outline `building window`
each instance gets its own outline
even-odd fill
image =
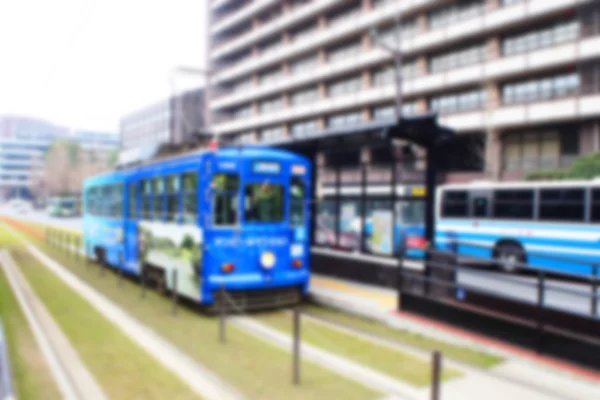
[[[482,0],[462,0],[448,6],[444,6],[429,13],[429,28],[434,29],[439,28],[471,18],[480,14],[485,10],[485,2]]]
[[[234,119],[241,119],[249,117],[253,114],[252,105],[248,105],[235,109],[232,114]]]
[[[352,41],[332,48],[327,50],[327,57],[329,62],[334,62],[356,56],[360,53],[361,49],[361,44],[359,38]]]
[[[362,13],[360,1],[356,1],[351,4],[347,4],[341,9],[335,12],[328,15],[327,20],[329,26],[334,26],[340,23],[346,22],[352,19],[358,18]]]
[[[277,126],[275,127],[265,128],[260,131],[260,137],[262,141],[267,142],[278,140],[284,136],[284,130],[282,126]]]
[[[291,125],[291,132],[293,137],[304,137],[309,136],[317,132],[320,128],[318,120],[307,120],[309,121],[296,122]]]
[[[260,82],[261,84],[265,84],[277,81],[281,76],[281,70],[280,68],[276,68],[268,71],[262,72],[259,77]]]
[[[383,106],[374,107],[372,110],[373,115],[373,119],[378,120],[396,119],[396,105],[394,104],[381,105]],[[417,101],[412,101],[410,102],[404,102],[402,105],[402,114],[406,116],[407,115],[413,115],[417,113]]]
[[[362,115],[360,111],[352,112],[334,115],[329,117],[327,123],[328,127],[333,128],[356,125],[361,123],[363,120]]]
[[[466,66],[483,62],[486,57],[486,48],[485,44],[477,44],[468,47],[434,56],[431,57],[429,63],[429,68],[431,73],[435,73]]]
[[[280,37],[278,36],[259,44],[259,48],[260,54],[267,54],[281,47],[282,42]]]
[[[290,32],[291,40],[294,41],[298,41],[309,36],[310,36],[318,30],[318,26],[317,23],[315,23],[308,25],[304,25],[295,29]]]
[[[310,89],[305,89],[292,93],[291,98],[291,103],[294,105],[298,105],[310,103],[319,99],[319,93],[317,88],[308,88]]]
[[[562,21],[548,27],[511,36],[503,39],[503,53],[505,56],[538,50],[566,42],[576,40],[579,36],[579,22],[575,20],[570,21]]]
[[[250,144],[255,142],[255,136],[253,132],[244,132],[236,135],[236,142],[240,144]]]
[[[477,89],[469,91],[453,94],[434,97],[430,101],[430,110],[443,113],[448,112],[456,112],[473,110],[483,108],[487,101],[487,92],[482,89]]]
[[[331,97],[334,97],[357,92],[361,90],[361,76],[353,76],[355,77],[348,78],[330,83],[327,86],[328,95]]]
[[[273,112],[279,110],[284,107],[283,106],[283,101],[282,97],[278,97],[266,100],[265,100],[260,103],[260,112],[262,113],[266,113]]]
[[[388,65],[383,67],[378,68],[373,71],[373,84],[378,87],[390,85],[395,84],[395,79],[396,67],[392,65]],[[414,62],[404,63],[402,67],[402,79],[411,79],[417,76],[416,62],[412,61]]]
[[[417,23],[416,18],[413,18],[402,21],[399,26],[396,24],[389,25],[381,29],[379,33],[379,40],[393,47],[398,45],[397,42],[399,38],[401,42],[405,38],[415,35],[417,32]]]
[[[290,68],[292,73],[294,74],[306,72],[310,72],[319,62],[318,54],[312,54],[295,60],[290,63]]]
[[[235,82],[232,86],[234,92],[240,92],[248,89],[252,87],[253,85],[253,81],[252,77],[251,77]]]
[[[580,81],[578,73],[570,73],[562,75],[507,84],[503,85],[503,102],[506,104],[513,104],[552,99],[562,97],[571,96],[577,94],[580,86]]]
[[[506,170],[527,170],[550,169],[568,166],[577,156],[579,152],[579,130],[571,128],[560,131],[529,132],[506,135],[503,139],[503,168]]]

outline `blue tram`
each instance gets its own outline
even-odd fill
[[[246,309],[288,305],[297,302],[308,289],[310,265],[309,232],[311,167],[307,159],[285,151],[256,147],[244,147],[194,153],[93,177],[84,182],[84,239],[86,255],[140,277],[162,289],[176,289],[179,294],[204,305],[216,307],[222,299],[221,293],[227,293],[227,304]]]

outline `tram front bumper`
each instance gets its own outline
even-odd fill
[[[265,288],[270,288],[286,286],[307,285],[310,274],[306,269],[299,271],[288,271],[269,273],[265,272],[245,273],[219,274],[215,274],[209,277],[207,282],[209,290],[216,290],[222,288],[233,290],[258,289]]]

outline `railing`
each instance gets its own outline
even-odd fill
[[[495,319],[533,329],[541,339],[546,333],[582,342],[600,348],[600,297],[599,293],[600,279],[600,261],[557,256],[549,253],[526,251],[514,253],[523,260],[532,259],[574,266],[578,265],[590,270],[588,274],[563,271],[520,261],[511,262],[490,258],[461,256],[461,248],[467,246],[477,250],[493,252],[493,247],[468,242],[450,241],[446,249],[432,248],[427,250],[427,270],[420,274],[400,267],[399,280],[399,291],[403,293],[461,308]],[[482,264],[519,271],[519,274],[482,269]]]
[[[8,346],[6,341],[6,337],[3,326],[0,319],[0,399],[3,400],[13,399],[14,397],[10,367],[8,355]]]

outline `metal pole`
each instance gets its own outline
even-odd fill
[[[543,321],[544,295],[544,281],[545,279],[544,272],[540,270],[538,274],[538,293],[537,297],[538,315],[538,325],[537,327],[538,331],[538,335],[537,348],[538,352],[541,352],[543,338],[543,334],[544,326]]]
[[[300,384],[300,335],[301,331],[300,320],[300,306],[295,304],[293,312],[293,384],[298,385]]]
[[[431,400],[440,400],[440,385],[442,365],[442,354],[438,351],[434,351],[432,357],[432,371],[431,394]]]
[[[119,253],[119,257],[118,274],[118,286],[120,287],[122,286],[123,272],[123,254],[121,253]]]
[[[140,298],[145,298],[146,296],[146,271],[144,267],[142,265],[141,278],[141,289]]]
[[[178,294],[177,281],[178,272],[177,269],[173,269],[172,274],[172,297],[173,301],[172,312],[173,315],[177,315]]]
[[[598,265],[594,264],[592,268],[592,274],[591,297],[591,314],[595,319],[598,315]]]
[[[222,286],[220,290],[219,315],[220,313],[219,334],[220,342],[223,343],[227,342],[226,341],[225,332],[225,288]]]

